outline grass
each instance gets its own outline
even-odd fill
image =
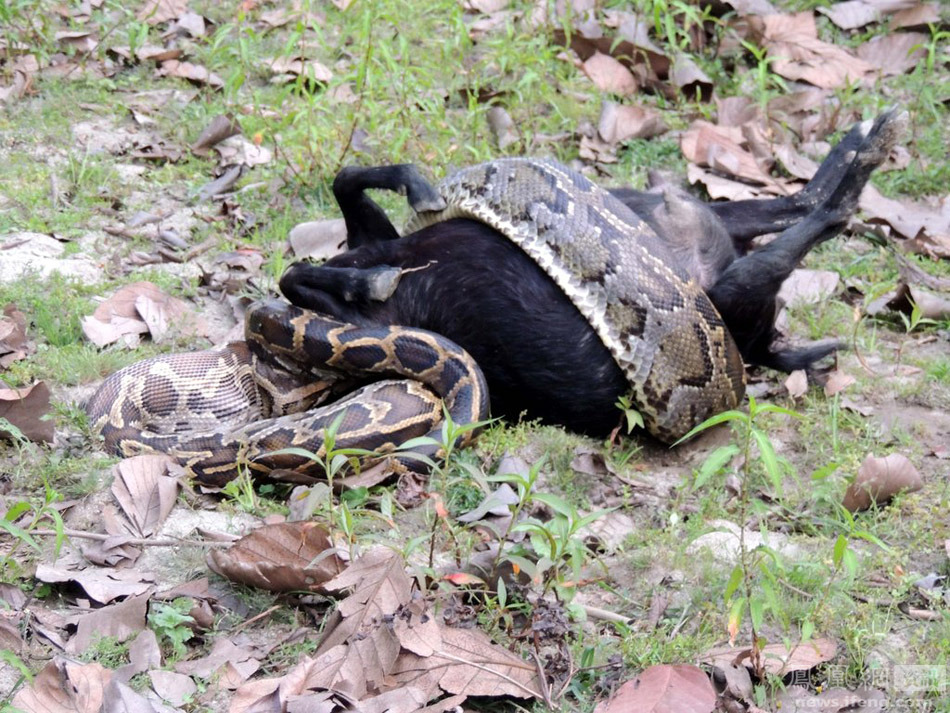
[[[578,158],[577,127],[596,124],[605,99],[551,40],[548,27],[532,28],[510,17],[473,41],[468,32],[474,19],[456,0],[356,2],[343,12],[331,3],[302,3],[321,17],[266,31],[259,22],[263,9],[193,0],[189,7],[215,22],[208,36],[185,42],[187,58],[222,76],[221,91],[157,76],[151,63],[120,66],[108,79],[36,78],[35,93],[4,106],[0,121],[0,237],[29,230],[67,238],[66,255],[91,255],[110,269],[96,284],[34,277],[0,285],[0,306],[13,302],[27,315],[36,352],[1,375],[12,386],[43,379],[53,385],[60,436],[72,439],[53,448],[0,444],[0,477],[15,496],[29,499],[50,486],[63,498],[81,498],[102,491],[111,461],[89,450],[88,424],[69,393],[130,362],[162,350],[195,348],[197,343],[100,350],[83,341],[80,323],[101,297],[130,282],[150,279],[172,295],[205,300],[196,273],[170,266],[138,268],[127,264],[127,255],[155,247],[151,232],[126,241],[101,232],[139,212],[188,211],[190,245],[213,237],[218,252],[250,246],[265,255],[264,285],[274,283],[291,258],[284,251],[287,232],[300,221],[337,216],[329,185],[340,165],[414,161],[434,180],[453,167],[500,155],[485,117],[496,104],[510,113],[520,137],[506,152],[550,155],[568,162]],[[690,662],[728,638],[730,563],[694,554],[688,546],[721,518],[789,536],[802,556],[780,558],[771,570],[749,565],[750,599],[771,606],[759,630],[772,642],[799,635],[807,622],[842,643],[836,660],[860,679],[883,652],[907,663],[950,661],[950,617],[945,606],[933,604],[936,621],[909,621],[898,605],[916,600],[915,577],[948,570],[940,545],[950,534],[943,515],[950,504],[947,482],[931,458],[924,491],[849,519],[836,504],[867,453],[899,450],[920,461],[933,439],[919,427],[883,424],[846,407],[845,398],[883,410],[921,406],[946,410],[950,404],[950,359],[926,340],[939,340],[949,324],[922,325],[909,334],[897,319],[863,319],[855,333],[859,354],[880,357],[879,372],[891,373],[897,351],[923,374],[896,381],[867,373],[846,353],[841,362],[858,382],[837,399],[813,390],[797,403],[779,393],[769,400],[800,412],[802,419],[772,418],[762,427],[779,455],[773,467],[753,448],[749,464],[725,463],[703,487],[693,487],[704,458],[716,445],[668,451],[627,439],[612,447],[534,423],[496,424],[429,484],[455,516],[481,502],[482,485],[506,453],[543,466],[526,510],[552,515],[534,495],[555,495],[584,511],[613,506],[635,523],[618,552],[605,557],[584,549],[584,570],[596,581],[574,599],[602,597],[622,613],[644,620],[654,595],[671,598],[654,631],[574,622],[570,649],[576,661],[600,665],[619,652],[630,675],[649,664]],[[840,91],[841,108],[866,117],[895,102],[911,113],[908,169],[875,174],[873,181],[889,198],[941,197],[949,183],[946,49],[934,30],[926,59],[915,70],[868,91]],[[897,284],[897,260],[873,241],[838,240],[810,254],[806,266],[839,271],[842,283],[863,293],[789,311],[795,337],[852,339],[854,310]],[[351,502],[357,544],[395,539],[419,559],[433,536],[446,557],[472,554],[478,534],[456,523],[442,530],[433,509],[399,510],[389,489],[372,489]],[[247,173],[230,202],[247,221],[220,215],[219,204],[193,202],[198,189],[214,177],[216,161],[186,151],[215,115],[235,115],[245,134],[273,152],[274,160]],[[721,57],[713,48],[692,54],[723,95],[749,95],[762,104],[787,90],[753,48]],[[686,166],[675,134],[623,143],[601,182],[643,187],[652,168],[683,178]],[[61,26],[51,1],[0,0],[0,19],[9,41],[25,43],[43,60],[61,51],[54,34]],[[185,149],[177,162],[146,164],[77,141],[76,124],[94,122],[112,139],[124,131]],[[106,36],[137,46],[161,42],[160,30],[135,19],[133,7],[109,0],[87,21],[107,47]],[[696,20],[694,5],[680,0],[643,0],[632,5],[651,21],[652,38],[666,48],[683,45],[688,35],[666,18]],[[713,106],[685,98],[641,94],[630,100],[657,107],[675,132],[713,113]],[[267,57],[317,59],[334,73],[325,84],[301,77],[273,84]],[[297,627],[300,611],[269,595],[230,587],[255,614],[278,604],[274,627]],[[596,450],[627,481],[579,474],[571,467],[578,448]],[[578,675],[569,702],[580,710],[593,708],[602,680],[596,668]],[[280,672],[315,649],[310,638],[281,646],[265,661],[265,671]],[[883,30],[883,25],[848,34],[819,18],[821,37],[852,47]],[[166,648],[177,655],[186,647],[184,624],[165,609]],[[843,535],[859,563],[854,577],[844,579],[833,545]],[[284,512],[285,491],[257,491],[254,513]],[[101,640],[92,653],[116,665],[124,660],[123,647]],[[22,548],[16,583],[29,588],[33,555]],[[911,258],[933,275],[950,276],[950,263]],[[380,196],[390,215],[407,216],[404,198]],[[485,615],[500,638],[519,645],[500,618]],[[130,105],[155,123],[143,129],[128,114]],[[793,0],[784,9],[808,9],[829,3]],[[749,613],[739,625],[739,644],[751,636]],[[835,462],[838,469],[817,480],[811,475]],[[238,622],[232,615],[204,642]],[[0,66],[0,86],[11,80],[8,64]],[[380,510],[392,511],[394,525],[380,523]],[[781,489],[768,477],[771,466],[781,475]],[[104,47],[83,61],[105,59]],[[512,4],[521,13],[533,6],[527,1]],[[609,2],[606,6],[629,10],[631,3]],[[266,638],[266,619],[255,631]]]

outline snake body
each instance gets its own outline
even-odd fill
[[[219,486],[236,477],[242,467],[265,474],[277,468],[305,473],[320,471],[320,460],[326,457],[326,430],[333,424],[335,449],[359,448],[381,453],[391,452],[407,440],[424,435],[441,442],[442,404],[456,424],[479,422],[488,415],[488,392],[480,368],[464,350],[442,336],[424,330],[401,327],[357,327],[275,300],[267,300],[250,306],[245,319],[245,341],[197,353],[165,355],[137,362],[109,376],[85,406],[94,428],[103,435],[106,451],[125,457],[146,453],[168,453],[202,483]],[[372,383],[327,406],[319,405],[343,383],[347,387],[369,377],[396,377]],[[415,447],[414,453],[435,458],[439,448],[430,441]],[[474,430],[459,438],[462,446],[475,436]]]
[[[441,403],[457,425],[480,421],[487,416],[488,396],[483,374],[470,356],[454,343],[432,332],[399,326],[357,327],[273,299],[253,305],[246,315],[246,341],[199,353],[155,357],[129,366],[106,379],[86,408],[108,451],[123,456],[154,452],[170,454],[202,482],[218,486],[236,476],[242,466],[265,473],[277,468],[306,472],[320,467],[298,449],[312,451],[318,460],[326,457],[325,432],[336,421],[335,447],[391,452],[407,439],[429,434],[438,442]],[[671,443],[711,415],[735,407],[744,392],[744,368],[736,346],[711,302],[652,229],[625,205],[581,175],[551,160],[501,159],[458,171],[438,186],[447,208],[417,215],[410,229],[458,217],[483,221],[515,243],[551,277],[591,325],[627,377],[635,404],[651,434]],[[328,395],[363,381],[385,377],[403,379],[378,381],[331,405],[321,405]],[[436,455],[438,446],[425,445],[423,455]]]
[[[744,392],[744,369],[739,351],[718,313],[696,281],[680,266],[662,239],[638,216],[617,199],[584,176],[552,160],[507,157],[460,170],[439,184],[439,191],[448,206],[442,211],[417,214],[408,231],[457,217],[481,220],[515,243],[549,275],[589,322],[627,377],[635,405],[643,417],[646,428],[660,440],[672,443],[711,415],[736,407]]]

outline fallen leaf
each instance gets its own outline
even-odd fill
[[[793,14],[775,14],[762,17],[762,42],[772,60],[769,68],[786,79],[804,81],[824,89],[832,89],[862,81],[874,68],[842,47],[824,42],[818,39],[814,16],[810,11]]]
[[[83,613],[76,616],[77,630],[73,637],[68,641],[67,651],[75,655],[82,654],[101,637],[110,637],[122,642],[136,635],[145,628],[147,607],[149,596],[145,594],[130,597],[121,602]]]
[[[818,303],[830,297],[835,291],[840,281],[840,277],[837,272],[821,270],[796,269],[783,283],[777,297],[789,306],[798,306]]]
[[[157,670],[151,670],[149,676],[153,690],[165,701],[175,706],[181,706],[191,701],[197,690],[197,685],[189,676],[169,671]]]
[[[322,591],[331,593],[350,590],[350,594],[337,605],[340,621],[335,627],[328,626],[317,650],[319,655],[336,646],[344,643],[358,630],[364,622],[379,621],[394,614],[399,608],[410,601],[412,581],[406,573],[404,561],[399,554],[385,547],[375,547],[354,561],[341,573],[323,585]]]
[[[711,199],[717,200],[724,199],[732,201],[756,198],[763,195],[763,191],[759,187],[726,178],[712,171],[703,168],[691,162],[687,167],[687,179],[691,184],[702,183]]]
[[[299,56],[287,55],[281,55],[264,60],[266,68],[276,75],[275,79],[282,81],[288,81],[300,75],[320,84],[327,84],[333,77],[333,73],[324,65],[318,61]]]
[[[940,24],[940,6],[935,2],[916,4],[898,12],[893,15],[888,27],[891,31],[904,28],[913,28],[925,30],[932,24],[936,25]]]
[[[313,522],[294,522],[267,525],[257,529],[239,540],[227,550],[215,549],[208,553],[208,565],[215,572],[231,580],[275,592],[314,591],[326,585],[344,569],[344,564],[338,555],[327,530]]]
[[[583,70],[599,90],[618,95],[626,95],[636,93],[638,85],[634,77],[624,65],[609,55],[596,52],[583,63]]]
[[[855,383],[856,379],[852,376],[838,369],[829,374],[824,386],[824,392],[826,396],[831,397],[843,391],[848,387]]]
[[[55,429],[54,421],[50,418],[50,392],[44,381],[40,381],[30,386],[22,388],[0,388],[0,418],[13,427],[24,437],[32,441],[52,443],[54,439]],[[3,421],[0,421],[0,437],[12,439],[15,433],[3,428]]]
[[[221,682],[221,687],[228,689],[236,689],[260,668],[260,660],[266,653],[239,646],[226,637],[218,637],[208,655],[200,658],[180,661],[174,666],[176,672],[188,675],[201,680],[209,680],[213,678]]]
[[[903,236],[907,238],[920,240],[926,238],[933,240],[938,251],[943,244],[943,253],[938,252],[939,257],[950,257],[950,197],[945,196],[939,199],[933,206],[907,199],[896,200],[884,197],[869,183],[862,192],[859,203],[861,210],[870,217],[871,222],[886,223]]]
[[[71,570],[43,563],[37,566],[35,577],[41,582],[52,583],[73,582],[84,590],[87,596],[97,602],[107,604],[117,598],[135,596],[143,593],[154,587],[154,578],[152,574],[135,571],[110,568],[91,567],[81,570]]]
[[[201,133],[191,148],[192,152],[200,156],[207,156],[214,145],[230,137],[241,133],[241,128],[239,124],[231,115],[219,114],[213,118],[209,124]]]
[[[807,391],[808,385],[808,381],[806,373],[804,369],[799,369],[790,373],[786,379],[784,385],[790,396],[794,399],[801,398]]]
[[[139,455],[122,461],[113,468],[114,478],[111,488],[112,493],[140,537],[148,537],[157,531],[175,505],[179,483],[178,479],[167,475],[167,465],[174,460],[165,455]]]
[[[295,257],[302,260],[308,258],[319,261],[328,259],[343,252],[346,246],[347,234],[344,218],[337,218],[301,223],[293,227],[288,234],[288,241]]]
[[[924,57],[926,53],[925,46],[929,39],[928,35],[912,32],[902,33],[898,32],[885,35],[879,35],[872,38],[858,47],[856,53],[858,57],[872,66],[886,76],[899,75],[914,69]]]
[[[818,7],[817,11],[827,16],[839,28],[847,30],[856,29],[877,21],[880,15],[878,8],[861,0],[847,0],[843,2],[838,2],[829,7]]]
[[[667,125],[663,122],[661,114],[656,110],[636,105],[623,105],[604,100],[598,124],[598,134],[603,141],[609,144],[620,143],[633,138],[650,138],[665,133],[668,129]]]
[[[843,506],[853,513],[868,508],[874,503],[883,504],[900,491],[912,492],[922,489],[923,481],[919,472],[905,456],[895,453],[884,457],[867,456],[859,468],[855,479],[848,488],[843,500]]]
[[[153,25],[163,23],[177,18],[187,11],[188,0],[147,0],[137,15],[137,19]]]
[[[716,708],[716,694],[706,673],[698,667],[683,664],[669,665],[649,666],[634,679],[623,684],[610,699],[597,705],[593,713],[629,713],[633,711],[645,713],[710,713]]]
[[[133,344],[137,341],[137,335],[152,331],[153,337],[158,342],[166,336],[208,336],[208,323],[185,302],[166,294],[152,282],[136,282],[123,287],[99,305],[92,315],[84,318],[81,323],[84,333],[90,341],[101,347],[130,335],[136,338]],[[169,323],[175,326],[169,330]],[[130,344],[130,340],[126,338],[126,344]]]
[[[42,669],[29,686],[19,691],[13,699],[13,706],[24,711],[33,711],[44,713],[100,713],[103,706],[105,689],[113,673],[97,663],[81,664],[72,662],[57,656]]]
[[[734,176],[743,180],[761,184],[774,184],[774,180],[759,164],[754,155],[743,146],[745,139],[739,127],[719,127],[703,120],[693,121],[689,128],[681,137],[680,144],[683,155],[690,161],[700,166],[705,166],[727,175]]]
[[[712,81],[706,74],[688,55],[681,54],[674,57],[669,77],[669,81],[680,90],[681,94],[689,99],[697,99],[708,102],[712,95],[713,85]]]
[[[185,79],[195,84],[211,86],[216,89],[222,88],[225,84],[223,79],[203,66],[177,60],[168,60],[161,63],[157,75]]]
[[[518,698],[540,698],[536,665],[495,644],[480,629],[463,629],[442,627],[441,640],[430,656],[421,656],[405,651],[398,658],[392,672],[393,678],[402,685],[416,686],[428,692],[436,688],[450,694],[464,694],[468,696],[510,696]]]
[[[766,672],[780,676],[786,675],[797,671],[808,671],[825,662],[832,660],[837,652],[836,642],[826,638],[819,638],[796,644],[789,649],[783,644],[770,644],[761,648],[762,663]],[[721,666],[741,664],[751,668],[751,648],[718,647],[705,652],[700,659],[704,663]]]

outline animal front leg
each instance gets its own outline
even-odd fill
[[[337,175],[333,184],[333,192],[344,218],[347,229],[347,243],[349,248],[399,238],[399,234],[383,210],[364,193],[368,189],[381,189],[394,191],[407,196],[410,206],[416,211],[436,211],[445,208],[445,203],[437,191],[419,172],[413,164],[374,167],[345,167]]]

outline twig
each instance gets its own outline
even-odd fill
[[[232,633],[236,633],[240,631],[259,620],[282,608],[282,605],[274,605],[268,609],[241,623],[231,630]]]
[[[192,546],[203,547],[216,547],[230,545],[230,542],[219,542],[177,539],[128,538],[122,541],[120,545],[128,545],[150,547]],[[56,537],[61,534],[70,538],[103,541],[122,537],[122,535],[113,535],[102,533],[92,533],[79,530],[65,529],[61,531],[46,529],[36,529],[28,531],[31,536]]]
[[[551,697],[551,693],[546,678],[546,673],[544,669],[543,663],[540,657],[536,651],[532,650],[531,654],[535,662],[536,666],[541,696],[545,704],[548,708],[555,709],[556,707]]]
[[[632,621],[630,617],[624,616],[608,610],[587,605],[581,604],[580,606],[590,618],[604,621],[622,623],[626,624]]]

